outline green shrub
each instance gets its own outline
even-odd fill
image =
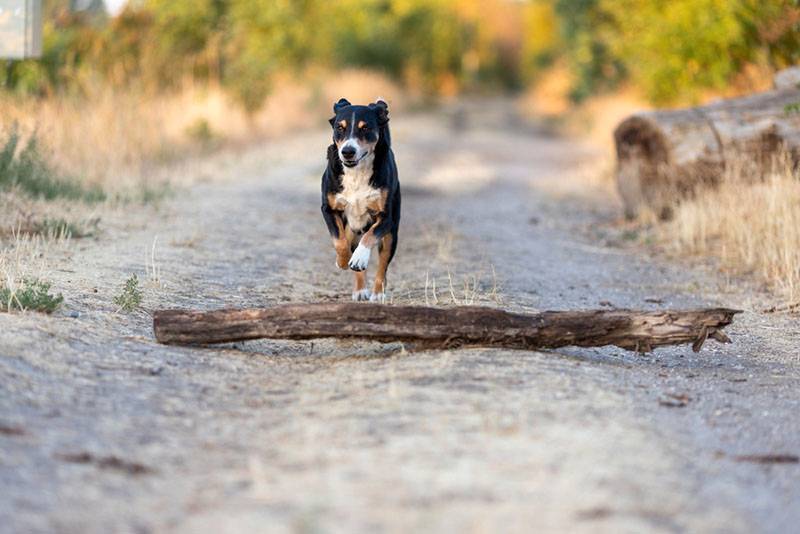
[[[17,129],[12,128],[6,139],[0,141],[0,190],[15,189],[31,197],[49,200],[60,198],[90,202],[104,201],[105,195],[101,189],[85,187],[76,181],[59,175],[46,161],[40,150],[34,134],[24,147],[20,147],[21,139]]]
[[[139,281],[137,276],[134,273],[125,283],[121,293],[113,298],[113,302],[122,310],[126,312],[131,312],[138,308],[141,305],[143,294],[139,286]]]
[[[785,23],[800,14],[800,7],[784,0],[552,0],[555,4],[561,30],[560,52],[568,60],[575,79],[571,96],[576,100],[616,86],[624,80],[643,90],[653,103],[691,102],[697,99],[704,89],[724,89],[747,63],[761,63],[778,69],[800,61],[800,35],[795,24]],[[551,0],[533,0],[546,3]]]
[[[208,120],[204,118],[198,118],[186,128],[185,132],[188,138],[194,142],[205,147],[208,147],[214,144],[218,139],[218,135],[212,128]]]
[[[51,313],[57,309],[62,303],[64,299],[61,294],[55,295],[50,294],[51,284],[37,279],[26,279],[22,281],[21,287],[17,288],[12,288],[8,286],[4,286],[0,287],[0,310],[9,311],[15,310],[32,311],[36,311],[46,313]]]
[[[652,0],[645,2],[638,0],[602,0],[602,7],[616,22],[616,32],[609,40],[609,51],[626,65],[631,79],[655,103],[666,103],[678,100],[693,101],[701,88],[722,89],[750,57],[755,43],[749,43],[741,8],[750,0]]]

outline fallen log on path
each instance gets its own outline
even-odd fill
[[[261,309],[203,311],[163,310],[154,313],[154,330],[157,341],[167,344],[200,345],[241,341],[261,338],[298,340],[320,338],[354,338],[384,342],[409,342],[420,348],[495,347],[515,349],[544,349],[570,346],[593,347],[612,345],[638,352],[647,352],[657,347],[690,343],[698,352],[707,338],[729,343],[722,329],[731,323],[737,310],[720,308],[680,311],[637,311],[627,310],[549,311],[533,314],[519,314],[491,308],[475,307],[437,308],[413,306],[383,306],[354,303],[293,304]]]
[[[691,194],[700,186],[715,185],[722,179],[727,169],[745,166],[744,174],[755,179],[769,172],[776,157],[785,157],[793,165],[800,163],[800,85],[800,66],[780,72],[776,77],[774,90],[739,98],[723,100],[704,106],[685,109],[642,112],[625,119],[614,132],[617,157],[617,183],[627,216],[634,217],[645,205],[662,217],[668,217],[676,200]]]

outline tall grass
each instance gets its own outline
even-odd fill
[[[780,158],[763,180],[754,181],[746,165],[732,165],[719,188],[702,192],[695,198],[681,203],[675,211],[674,219],[661,228],[663,237],[680,252],[706,255],[718,258],[724,268],[734,273],[754,273],[792,302],[800,300],[800,174],[786,158]]]
[[[0,313],[15,310],[29,310],[50,313],[59,307],[63,301],[61,294],[51,294],[51,285],[46,279],[47,268],[45,252],[49,245],[41,235],[23,235],[16,232],[8,244],[0,246]],[[59,236],[56,240],[64,242],[67,236]]]
[[[101,188],[84,186],[77,181],[60,175],[47,161],[41,152],[35,134],[30,137],[25,144],[21,143],[19,131],[14,126],[4,139],[0,138],[0,190],[16,190],[31,197],[49,200],[64,198],[72,200],[97,201],[104,200],[105,196]]]
[[[387,98],[396,109],[399,98],[399,88],[384,76],[363,70],[350,70],[337,73],[334,84],[328,72],[310,72],[303,75],[277,76],[270,95],[257,113],[249,114],[225,91],[215,86],[196,86],[189,82],[179,89],[163,93],[150,93],[134,90],[119,90],[100,85],[82,96],[60,95],[44,98],[27,98],[0,93],[0,125],[18,124],[23,141],[36,132],[40,148],[48,154],[47,164],[66,176],[78,176],[84,185],[101,187],[112,198],[140,189],[143,183],[151,187],[159,186],[158,170],[169,164],[227,146],[249,144],[326,123],[332,102],[345,95],[352,101],[371,101],[380,96]]]

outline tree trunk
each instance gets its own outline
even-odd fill
[[[792,83],[794,71],[784,71],[777,76],[775,90],[740,98],[719,101],[706,106],[687,109],[645,112],[631,116],[619,125],[614,134],[618,161],[617,174],[618,187],[624,203],[627,216],[634,217],[644,205],[663,217],[667,217],[676,200],[692,193],[700,186],[718,184],[728,167],[746,166],[750,174],[757,178],[770,170],[774,157],[786,153],[795,166],[800,162],[800,105],[800,88]]]
[[[686,311],[632,311],[628,310],[550,311],[529,315],[511,313],[496,309],[479,307],[438,308],[407,306],[383,306],[348,303],[334,304],[322,303],[285,305],[263,309],[202,311],[165,310],[154,313],[154,328],[156,339],[161,343],[194,345],[232,342],[261,338],[283,339],[358,338],[383,342],[408,342],[420,347],[450,348],[464,346],[499,347],[517,349],[540,349],[573,346],[589,347],[613,345],[630,350],[646,352],[660,346],[692,343],[696,352],[709,336],[723,343],[729,341],[721,330],[731,323],[737,311],[723,308]]]

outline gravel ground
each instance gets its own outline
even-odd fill
[[[415,352],[404,346],[332,341],[300,342],[255,341],[208,349],[165,347],[154,343],[148,313],[119,314],[111,301],[131,272],[145,280],[145,308],[247,306],[349,299],[350,275],[333,269],[334,254],[319,213],[319,181],[329,134],[323,130],[235,153],[224,153],[184,171],[212,177],[156,207],[106,216],[98,238],[51,248],[52,281],[66,297],[66,306],[53,316],[0,314],[0,531],[9,533],[462,531],[469,532],[791,532],[800,524],[800,464],[750,462],[741,455],[800,454],[800,378],[796,320],[758,312],[760,296],[710,270],[645,257],[642,251],[614,245],[612,197],[579,178],[598,169],[596,150],[520,122],[504,105],[486,109],[392,119],[404,201],[398,254],[388,273],[393,303],[484,304],[518,310],[594,308],[600,306],[655,308],[724,305],[747,309],[728,330],[733,345],[708,344],[696,355],[687,347],[660,349],[645,357],[612,348],[533,352],[476,349]]]

